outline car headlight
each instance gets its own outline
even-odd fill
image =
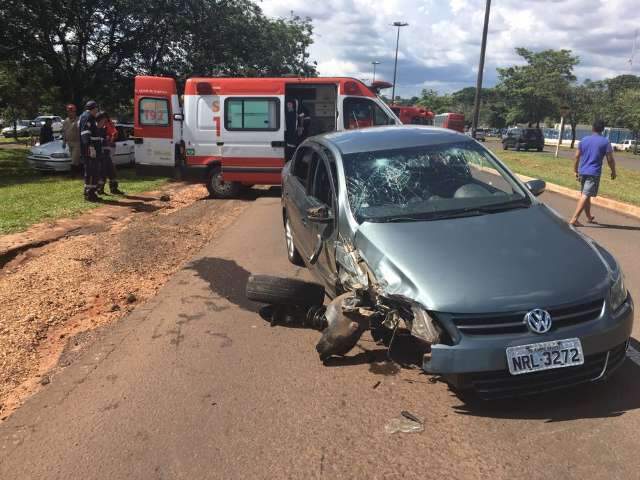
[[[53,158],[69,158],[69,154],[65,153],[52,153],[50,156]]]
[[[413,320],[411,326],[411,335],[423,340],[431,344],[439,343],[442,335],[442,330],[435,320],[431,317],[427,311],[417,306],[412,306]]]
[[[628,293],[626,288],[624,284],[624,277],[623,272],[619,271],[617,279],[615,280],[610,289],[609,298],[610,307],[612,311],[618,310],[626,300]]]

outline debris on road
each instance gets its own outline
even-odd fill
[[[87,213],[87,221],[83,222],[84,215],[66,221],[56,221],[57,225],[71,224],[73,228],[61,227],[54,237],[27,247],[0,266],[0,348],[0,402],[4,403],[3,416],[15,409],[27,396],[45,384],[35,375],[44,375],[56,366],[62,351],[77,351],[94,338],[96,328],[114,321],[130,312],[156,293],[168,278],[247,207],[247,202],[237,201],[199,202],[208,196],[206,190],[201,184],[172,189],[169,202],[160,208],[156,197],[136,200],[154,208],[132,210],[123,207],[113,218],[98,215],[102,208],[109,214],[116,206],[102,207]],[[0,237],[0,245],[9,244],[5,237]],[[36,238],[35,230],[24,236]],[[13,234],[10,241],[16,242],[19,234]]]
[[[385,425],[385,430],[387,434],[402,433],[420,433],[424,431],[424,422],[416,416],[407,411],[402,411],[400,416],[392,419]]]

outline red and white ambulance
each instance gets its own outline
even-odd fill
[[[379,88],[386,88],[388,84],[378,82],[370,87],[353,78],[191,78],[186,81],[183,98],[179,97],[175,80],[167,77],[138,76],[135,80],[134,112],[135,116],[135,155],[138,172],[168,175],[205,181],[210,194],[219,197],[230,197],[239,193],[243,186],[280,184],[281,169],[301,141],[306,137],[327,132],[381,125],[402,124],[393,112],[377,95]]]

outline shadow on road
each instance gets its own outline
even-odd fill
[[[129,202],[106,198],[101,198],[98,203],[106,205],[127,207],[137,212],[145,212],[149,213],[154,212],[158,210],[163,207],[155,206],[141,201],[137,201]]]
[[[195,271],[197,275],[208,283],[212,291],[218,295],[225,298],[232,303],[245,310],[258,313],[259,309],[259,305],[251,301],[246,298],[246,283],[251,273],[242,267],[238,265],[235,261],[210,257],[206,257],[195,260],[185,267]]]
[[[628,411],[640,409],[640,384],[637,380],[640,376],[640,367],[627,357],[625,362],[606,382],[586,384],[573,388],[546,393],[530,397],[487,402],[475,399],[464,399],[465,403],[454,407],[458,414],[491,418],[540,420],[548,422],[559,422],[580,419],[616,417],[623,415]],[[640,347],[640,343],[632,338],[632,346]]]
[[[249,201],[253,202],[261,198],[281,198],[281,186],[272,186],[268,188],[250,188],[245,190],[236,197],[232,198],[233,200],[244,201]],[[206,196],[198,200],[207,201],[226,201],[226,199],[221,199],[213,198]]]
[[[596,224],[584,224],[583,228],[592,228],[596,229],[601,228],[621,230],[640,231],[640,227],[631,226],[625,225],[610,224],[602,223]]]

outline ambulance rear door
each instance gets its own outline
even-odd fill
[[[146,175],[176,176],[178,172],[181,160],[180,144],[182,125],[182,113],[177,93],[176,82],[173,78],[161,77],[137,76],[135,80],[134,114],[135,118],[134,131],[136,173]]]

